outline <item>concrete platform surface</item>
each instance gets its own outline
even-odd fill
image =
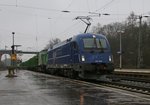
[[[0,105],[150,105],[150,100],[149,96],[143,97],[143,95],[135,94],[125,91],[120,91],[116,89],[107,88],[102,86],[97,87],[92,85],[85,85],[85,83],[79,82],[74,82],[64,78],[60,78],[48,75],[33,72],[29,71],[22,70],[17,73],[18,77],[12,78],[4,77],[8,74],[7,73],[6,71],[0,71]]]
[[[120,72],[131,72],[144,73],[150,73],[150,69],[115,69],[115,71]]]

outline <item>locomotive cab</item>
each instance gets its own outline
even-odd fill
[[[113,62],[111,53],[109,44],[107,40],[104,36],[100,35],[93,35],[89,34],[89,35],[82,36],[82,38],[80,38],[80,40],[79,45],[80,43],[79,50],[80,48],[79,55],[79,62],[77,68],[79,71],[79,76],[84,78],[93,79],[98,78],[100,75],[105,74],[112,73],[114,69],[113,66]]]

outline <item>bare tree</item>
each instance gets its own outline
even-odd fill
[[[62,41],[58,38],[53,39],[49,40],[49,42],[46,46],[45,49],[50,49],[48,48],[52,49],[54,45]]]
[[[137,14],[136,16],[134,12],[131,12],[126,21],[126,25],[127,23],[128,27],[131,26],[133,27],[137,25],[137,22],[136,22],[138,18]]]
[[[99,22],[96,27],[95,25],[92,29],[92,33],[101,34],[105,34],[103,35],[110,36],[108,35],[112,36],[115,36],[119,33],[117,32],[125,29],[123,28],[125,28],[123,23],[115,22],[117,23],[106,24],[108,25],[101,26]]]

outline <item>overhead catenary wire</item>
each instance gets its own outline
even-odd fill
[[[65,9],[69,8],[72,4],[73,2],[73,0],[71,0],[71,1]]]
[[[60,12],[66,12],[66,9],[70,7],[72,5],[73,1],[74,0],[71,0],[71,1],[67,7],[62,11]],[[59,17],[59,19],[62,19],[60,17],[63,15],[61,14],[57,17]],[[57,21],[57,18],[54,22],[54,25]],[[68,12],[68,11],[67,10],[67,12]]]
[[[89,12],[90,10],[89,2],[90,1],[86,0],[88,9]]]
[[[16,8],[18,5],[18,1],[16,0]]]
[[[12,7],[18,9],[16,8],[20,9],[25,8],[24,10],[28,10],[33,9],[41,11],[47,11],[51,13],[51,12],[58,13],[58,12],[63,14],[61,9],[60,11],[58,7],[58,9],[53,9],[50,7],[45,8],[44,6],[44,8],[33,6],[21,5],[17,2],[20,0],[16,0],[16,4],[15,2],[14,5],[4,4],[1,5],[0,3],[0,6],[10,6],[12,8]],[[88,13],[90,12],[88,11],[93,12],[89,10],[91,9],[92,10],[92,7],[89,0],[87,0],[87,4],[88,8],[87,11],[81,11],[83,10],[75,11],[70,11],[70,13]],[[57,16],[53,16],[52,18],[49,14],[46,16],[44,17],[50,17],[55,20],[54,21],[60,19],[58,20],[62,20],[66,19],[67,22],[72,17],[68,17],[68,14],[67,17],[59,17],[57,13]],[[107,8],[110,6],[111,6],[111,4],[116,0],[111,0],[106,4],[101,7],[102,8],[98,7],[98,9],[96,8],[93,10],[97,9],[97,11],[94,11],[98,13],[99,11]],[[60,33],[57,34],[59,34],[67,32],[70,32],[70,30],[68,30],[73,28],[77,25],[72,25],[72,28],[70,26],[70,29],[68,26],[68,29],[66,29]],[[70,9],[68,8],[72,6],[74,2],[73,1],[75,0],[71,0],[69,4],[68,2],[68,6],[64,9]],[[128,14],[110,14],[113,15],[120,15],[118,16],[126,15],[130,15]],[[28,33],[26,34],[25,32],[23,37],[30,37],[27,35],[29,35]],[[103,18],[104,17],[100,18],[101,20],[105,19],[105,20],[107,19],[108,21],[108,18]],[[37,14],[39,18],[40,15],[43,16],[43,14],[39,13],[40,14]],[[28,15],[26,14],[30,15],[30,13],[23,13],[23,12],[21,13]],[[113,20],[113,18],[109,18],[111,20]],[[14,14],[15,11],[13,11],[13,8],[12,10]],[[52,26],[55,25],[54,22]],[[32,34],[31,32],[30,36],[31,38],[31,34]],[[31,15],[33,15],[32,13]],[[91,8],[90,7],[91,5]],[[119,18],[120,20],[120,17]]]
[[[17,7],[15,6],[17,5],[18,9],[20,6],[20,8],[33,9],[42,10],[47,11],[51,11],[58,12],[62,10],[53,9],[43,8],[30,6],[22,5],[15,4],[15,5],[13,4],[0,4],[0,6],[4,6]]]
[[[11,6],[11,7],[17,7],[17,8],[36,9],[36,10],[42,10],[42,11],[61,12],[61,13],[66,10],[65,9],[66,9],[71,6],[73,2],[73,0],[70,3],[64,10],[59,10],[59,9],[50,9],[50,8],[33,7],[33,6],[19,5],[17,4],[17,0],[16,0],[16,4],[15,5],[11,5],[11,4],[0,4],[0,6]],[[88,9],[89,9],[89,11],[69,11],[70,13],[86,13],[86,14],[89,14],[90,13],[91,14],[92,12],[89,12],[90,11],[89,4],[87,0]],[[112,0],[100,8],[100,9],[95,10],[95,12],[98,12],[99,10],[105,7],[106,7],[111,4],[114,0]],[[111,15],[114,15],[114,14],[111,14]],[[118,14],[115,14],[115,15],[118,15]],[[120,15],[120,14],[119,14]],[[96,17],[96,16],[95,17]],[[59,19],[60,19],[60,18]]]
[[[56,9],[48,8],[44,8],[31,6],[23,5],[18,5],[17,3],[17,8],[22,8],[29,9],[40,10],[45,11],[58,12],[62,12],[63,10]],[[0,6],[4,6],[5,8],[5,6],[12,7],[16,7],[16,3],[15,5],[13,4],[0,4]],[[72,13],[88,13],[88,11],[69,11]]]
[[[68,27],[63,31],[56,34],[55,35],[55,36],[65,33],[69,31],[80,23],[81,22],[76,22],[78,23],[75,23],[72,25]]]
[[[105,8],[115,1],[116,0],[112,0],[110,1],[104,5],[100,8],[94,11],[96,12],[100,10]]]

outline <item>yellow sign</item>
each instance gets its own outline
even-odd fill
[[[17,55],[16,54],[12,54],[11,56],[11,60],[16,60],[17,59]]]

